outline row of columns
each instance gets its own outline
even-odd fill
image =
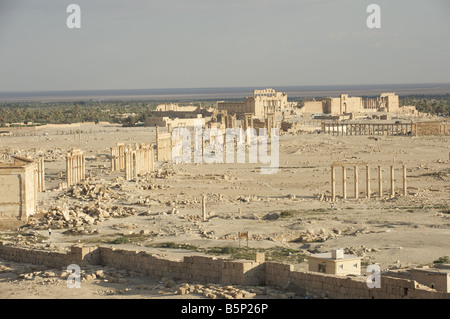
[[[81,150],[77,149],[72,149],[66,156],[66,178],[67,186],[70,186],[76,184],[81,180],[85,179],[85,155]]]
[[[342,166],[342,195],[343,199],[347,199],[347,166],[353,166],[354,174],[354,198],[357,199],[359,198],[359,190],[358,169],[358,165],[353,164],[333,164],[331,167],[331,199],[334,203],[336,196],[336,183],[335,170],[337,166]],[[394,165],[390,165],[390,195],[391,198],[395,196],[395,186]],[[370,166],[366,164],[366,198],[371,198],[370,177]],[[382,166],[378,165],[378,191],[379,197],[383,197],[383,191]],[[406,196],[407,194],[407,184],[406,169],[406,165],[403,165],[403,195]]]
[[[45,183],[44,174],[45,176],[44,167],[44,157],[41,157],[36,160],[37,164],[37,177],[38,187],[38,191],[42,192],[45,191]]]
[[[110,152],[111,158],[111,170],[112,172],[117,171],[121,171],[125,169],[125,149],[126,147],[124,143],[117,143],[115,147],[111,147],[111,154]]]
[[[170,161],[172,158],[172,137],[170,133],[162,133],[164,134],[159,133],[159,129],[157,125],[156,127],[156,153],[157,161]]]
[[[125,179],[130,180],[137,177],[139,175],[148,173],[154,170],[154,158],[153,145],[145,144],[136,144],[134,150],[130,147],[125,148],[124,154],[125,164]]]
[[[365,124],[333,123],[328,123],[322,122],[322,132],[329,134],[336,135],[391,135],[407,135],[412,134],[413,130],[413,124],[403,124],[399,123],[395,124],[377,124],[369,123]]]

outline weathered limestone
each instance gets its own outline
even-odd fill
[[[267,134],[270,138],[271,136],[271,129],[276,127],[275,118],[275,113],[267,113],[267,116],[265,120],[265,125],[267,130]]]
[[[450,280],[448,273],[442,271],[438,275],[436,269],[425,271],[421,274],[413,271],[413,279],[395,278],[381,274],[381,288],[367,288],[366,277],[356,276],[345,276],[295,270],[293,265],[265,261],[262,255],[256,256],[256,261],[242,261],[203,256],[185,256],[180,260],[173,260],[154,255],[146,251],[119,249],[111,247],[88,247],[74,244],[68,252],[41,250],[35,248],[21,247],[16,247],[0,240],[0,255],[3,259],[61,268],[65,268],[70,264],[77,264],[83,267],[97,265],[107,266],[122,270],[133,271],[145,276],[176,278],[190,282],[278,287],[284,287],[289,283],[297,287],[301,287],[304,292],[330,298],[375,299],[420,299],[424,298],[437,299],[450,299],[447,287]],[[439,285],[434,285],[437,290],[425,289],[417,284],[416,280],[421,283],[429,285],[439,280]],[[339,269],[340,259],[335,259],[338,271],[346,269]],[[427,274],[434,272],[433,277]],[[354,263],[349,263],[352,268]]]
[[[206,195],[202,195],[202,220],[205,221],[207,220],[206,205]]]
[[[344,135],[407,135],[411,136],[428,135],[450,135],[450,123],[440,121],[430,122],[418,122],[414,123],[411,119],[411,123],[354,123],[322,122],[321,125],[321,131],[326,134],[339,135],[340,131]]]
[[[335,167],[333,164],[331,167],[331,201],[334,202],[335,200],[336,195],[335,182]]]
[[[28,158],[14,157],[13,163],[0,163],[0,220],[15,220],[26,221],[28,217],[34,214],[38,207],[38,190],[39,186],[38,175],[38,163]]]
[[[287,109],[297,105],[297,102],[287,102],[287,94],[284,92],[276,92],[275,90],[268,88],[270,89],[258,90],[254,90],[252,97],[246,97],[244,102],[225,102],[223,101],[217,102],[217,109],[220,111],[227,111],[230,113],[237,113],[241,119],[245,113],[252,113],[254,116],[263,118],[269,113],[280,113]]]
[[[415,126],[411,123],[393,123],[389,124],[383,123],[351,123],[325,122],[321,122],[321,131],[326,134],[339,135],[406,135],[412,135],[414,131]]]
[[[126,147],[124,143],[117,143],[115,147],[111,147],[111,170],[112,172],[117,171],[121,171],[125,169],[125,156],[124,158],[125,147]]]
[[[343,198],[346,199],[347,197],[347,191],[346,178],[347,180],[346,175],[346,166],[342,166],[342,186]]]
[[[378,166],[378,187],[379,197],[381,198],[383,196],[383,192],[382,177],[382,167],[380,166]]]
[[[307,101],[303,103],[301,110],[302,113],[315,113],[338,114],[358,113],[375,112],[405,112],[409,113],[411,112],[415,113],[417,112],[413,106],[405,108],[399,107],[399,97],[394,93],[382,93],[380,97],[363,99],[362,97],[351,97],[347,94],[342,94],[338,97],[329,97],[318,100]]]
[[[45,191],[45,181],[44,176],[45,178],[44,165],[44,157],[40,157],[40,158],[36,160],[37,164],[37,171],[38,187],[38,191],[42,192]]]
[[[370,169],[369,165],[366,165],[366,198],[368,198],[368,200],[371,196],[370,179]]]
[[[336,199],[336,176],[335,168],[338,166],[342,167],[342,198],[347,200],[347,167],[353,166],[354,176],[354,198],[359,200],[359,181],[358,166],[365,166],[366,170],[366,198],[371,198],[370,171],[370,165],[366,163],[334,162],[331,167],[331,200],[333,203]],[[395,196],[395,186],[394,165],[390,165],[390,191],[389,195],[391,198]],[[383,191],[382,166],[378,164],[378,192],[380,199],[383,195]],[[406,167],[407,166],[403,165],[403,195],[407,196],[406,177]]]
[[[66,180],[67,186],[70,186],[76,184],[81,180],[85,179],[85,155],[81,150],[77,149],[72,149],[66,156]]]
[[[156,151],[157,161],[168,161],[172,160],[172,135],[169,133],[159,133],[159,128],[157,125],[156,130]]]
[[[154,170],[154,158],[153,145],[144,143],[140,144],[135,144],[133,149],[131,146],[126,146],[124,151],[125,165],[125,180],[130,180],[135,178],[139,175],[145,174],[150,172]]]
[[[403,195],[406,196],[407,196],[407,182],[406,177],[407,179],[406,175],[407,175],[406,169],[406,165],[403,165]]]
[[[391,189],[390,196],[391,198],[395,197],[395,184],[394,171],[394,167],[392,164],[390,167],[390,191]]]
[[[244,118],[244,120],[243,129],[246,130],[249,128],[253,128],[254,126],[253,117],[253,113],[245,113]]]

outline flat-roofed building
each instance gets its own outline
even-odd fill
[[[341,275],[361,275],[361,258],[353,255],[344,254],[343,249],[334,249],[330,252],[322,253],[315,254],[308,256],[308,271],[319,272],[328,274]]]

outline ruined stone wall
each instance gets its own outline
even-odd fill
[[[446,133],[443,131],[449,131],[443,128],[445,128],[445,123],[439,122],[435,121],[437,122],[419,122],[415,123],[415,131],[416,135],[420,136],[421,135],[440,135]],[[442,125],[442,130],[441,128]]]
[[[416,281],[407,279],[396,278],[385,276],[381,276],[381,287],[369,289],[366,283],[366,279],[361,277],[348,277],[309,272],[294,271],[292,266],[279,263],[266,263],[266,285],[284,287],[288,285],[293,288],[294,287],[303,292],[329,298],[372,299],[398,299],[409,298],[450,299],[450,294],[437,292],[418,286]]]
[[[0,164],[0,219],[11,220],[18,220],[25,221],[36,212],[38,206],[37,202],[38,198],[37,189],[38,191],[38,164],[30,160],[25,159],[25,161],[15,158],[13,164]]]
[[[301,109],[301,112],[304,113],[324,113],[324,109],[323,102],[321,101],[307,101],[303,103],[305,104],[304,105]]]
[[[32,250],[29,248],[25,248],[10,246],[0,240],[0,256],[1,258],[17,262],[28,263],[40,265],[44,265],[50,267],[67,267],[71,263],[72,259],[71,255],[64,252],[57,252],[41,250]]]
[[[58,252],[39,250],[30,248],[16,247],[0,241],[0,258],[21,262],[36,264],[65,269],[70,264],[77,264],[82,268],[87,265],[101,265],[134,271],[148,276],[169,277],[176,280],[183,280],[191,282],[206,283],[271,286],[294,289],[300,292],[331,298],[349,298],[353,299],[366,298],[387,298],[391,299],[412,298],[450,299],[450,293],[442,293],[421,287],[413,280],[381,276],[381,288],[368,288],[364,277],[348,277],[309,272],[295,271],[292,265],[280,263],[227,260],[204,256],[186,256],[181,260],[171,260],[158,257],[144,251],[117,249],[109,247],[85,247],[81,245],[74,245],[69,252]]]

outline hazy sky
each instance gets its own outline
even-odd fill
[[[228,0],[38,0],[0,0],[0,91],[124,89],[220,87],[253,86],[258,87],[316,85],[426,83],[450,82],[450,0],[444,0]],[[381,6],[381,29],[369,29],[366,24],[367,16],[366,8],[371,2]],[[81,6],[81,29],[68,29],[66,8],[71,2]]]

